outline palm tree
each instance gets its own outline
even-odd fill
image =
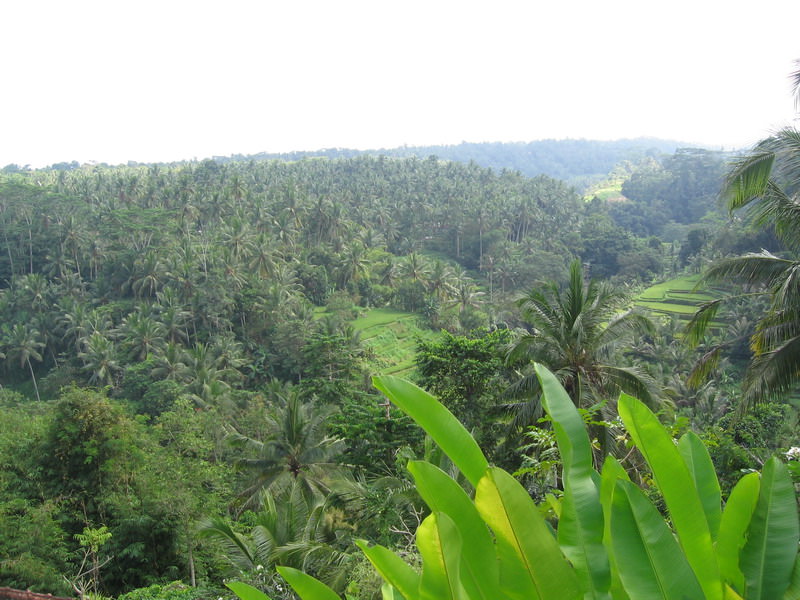
[[[459,313],[463,313],[471,308],[477,308],[481,306],[482,302],[481,298],[485,295],[484,292],[479,291],[471,278],[464,273],[458,273],[453,285],[454,291],[451,301],[448,304],[449,307],[458,307]]]
[[[191,317],[191,313],[184,309],[175,291],[171,288],[167,288],[157,294],[157,303],[154,307],[157,313],[156,320],[160,323],[163,328],[165,337],[167,341],[184,343],[188,341],[188,325]]]
[[[37,400],[40,400],[37,382],[35,376],[31,363],[31,359],[41,362],[43,358],[39,350],[45,346],[44,342],[39,341],[40,332],[26,324],[14,324],[11,330],[6,330],[3,339],[3,344],[5,351],[4,355],[8,361],[18,360],[20,368],[24,367],[26,363],[29,369]]]
[[[186,351],[186,365],[188,369],[186,376],[188,383],[188,389],[201,404],[209,404],[229,390],[230,386],[226,380],[234,372],[239,375],[238,371],[222,369],[217,362],[212,350],[208,345],[199,342]]]
[[[119,330],[122,341],[122,346],[129,360],[138,361],[146,361],[152,352],[163,347],[166,335],[166,331],[163,325],[149,316],[144,314],[140,308],[127,316]]]
[[[62,246],[66,249],[71,251],[71,256],[78,276],[81,277],[79,252],[83,247],[88,237],[82,222],[70,214],[61,222]]]
[[[291,566],[315,575],[334,589],[341,592],[348,581],[348,564],[352,556],[348,551],[352,544],[351,538],[354,528],[344,520],[341,511],[332,507],[326,497],[305,495],[299,483],[295,482],[288,486],[275,491],[261,491],[260,511],[255,512],[250,532],[240,533],[225,518],[208,518],[200,524],[200,535],[220,541],[226,558],[237,573],[266,571],[270,576],[275,565]]]
[[[86,340],[85,351],[79,353],[79,357],[84,361],[83,369],[90,374],[89,384],[114,385],[116,376],[122,369],[118,361],[116,347],[113,342],[101,333],[96,331]]]
[[[347,245],[345,249],[338,258],[337,276],[339,287],[342,289],[346,288],[348,283],[353,282],[358,282],[368,271],[370,262],[367,253],[366,248],[360,241],[356,240]]]
[[[137,260],[136,271],[131,280],[131,288],[137,298],[141,298],[147,296],[151,297],[155,296],[157,291],[161,289],[165,280],[169,275],[165,265],[159,258],[155,252],[148,252],[140,263]]]
[[[696,314],[689,327],[689,340],[698,343],[724,303],[745,296],[767,296],[770,301],[767,311],[758,320],[749,342],[753,355],[744,378],[739,411],[745,411],[755,403],[783,395],[795,389],[800,379],[800,256],[800,129],[787,127],[758,143],[749,154],[735,162],[726,179],[722,194],[731,212],[746,208],[756,224],[771,227],[788,251],[781,256],[764,250],[718,261],[710,266],[704,274],[703,282],[732,281],[742,283],[746,292],[707,303]],[[703,374],[716,360],[722,345],[707,354],[707,360],[700,370]],[[795,97],[800,106],[800,69],[793,74]]]
[[[447,264],[442,261],[437,259],[433,264],[428,280],[427,287],[431,294],[439,301],[445,301],[454,296],[456,291],[456,278],[452,270]]]
[[[402,276],[413,282],[418,282],[425,285],[430,277],[430,267],[428,261],[420,254],[413,252],[405,257],[400,264],[400,272]]]
[[[610,398],[621,389],[651,404],[656,400],[648,375],[635,367],[617,366],[615,351],[632,340],[635,334],[652,331],[652,325],[647,318],[633,311],[620,311],[626,297],[607,285],[593,280],[584,284],[582,264],[577,260],[571,263],[569,282],[563,290],[555,281],[540,290],[535,288],[517,302],[529,329],[514,342],[507,356],[507,363],[520,369],[521,377],[508,391],[513,395],[526,396],[529,400],[516,406],[515,422],[519,425],[530,423],[539,408],[540,391],[537,377],[531,367],[534,362],[542,363],[557,375],[577,406],[585,407]]]
[[[151,376],[156,378],[170,380],[175,380],[179,381],[183,380],[188,376],[189,370],[186,363],[187,357],[185,349],[180,344],[170,341],[162,348],[158,349],[155,353],[155,364],[151,371]]]
[[[275,265],[274,256],[272,250],[272,241],[268,235],[262,232],[258,237],[250,260],[248,264],[250,271],[262,279],[266,279],[272,272]]]
[[[52,286],[48,280],[42,275],[38,273],[32,273],[15,279],[13,283],[16,288],[18,288],[19,301],[23,309],[30,309],[38,313],[44,312],[51,307],[53,291]]]
[[[222,244],[229,249],[232,257],[237,261],[241,261],[245,262],[249,260],[255,248],[251,231],[247,222],[237,217],[228,224],[223,227],[222,234]]]
[[[316,405],[312,402],[303,402],[297,390],[287,386],[284,391],[275,394],[276,408],[267,421],[269,434],[266,440],[253,439],[235,431],[231,432],[231,442],[248,453],[236,462],[238,467],[253,474],[252,481],[241,495],[246,498],[245,506],[256,504],[260,501],[262,490],[276,489],[291,483],[297,483],[307,497],[329,493],[330,480],[339,470],[339,465],[333,461],[344,449],[344,441],[327,435],[327,424],[334,408]]]

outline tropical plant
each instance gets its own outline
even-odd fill
[[[329,407],[319,407],[310,402],[304,402],[297,390],[288,387],[285,393],[275,393],[276,407],[272,415],[267,418],[267,436],[265,440],[253,439],[234,430],[230,433],[231,444],[244,450],[244,455],[237,460],[237,467],[252,475],[242,495],[245,499],[245,506],[257,505],[262,498],[262,491],[297,483],[307,497],[328,493],[331,477],[340,467],[333,461],[344,449],[344,441],[327,435],[328,420],[334,410]]]
[[[268,574],[278,565],[295,567],[314,574],[339,591],[347,584],[347,564],[350,558],[349,548],[353,526],[346,522],[341,511],[331,506],[326,497],[319,495],[308,496],[296,480],[278,490],[262,490],[259,510],[248,516],[253,525],[247,533],[238,532],[235,525],[222,518],[213,518],[203,521],[200,526],[201,536],[215,539],[222,544],[224,554],[236,572],[256,573],[262,571]]]
[[[785,465],[775,457],[767,461],[762,472],[744,475],[722,508],[718,482],[706,448],[694,433],[687,433],[676,443],[645,404],[622,393],[619,402],[620,417],[652,472],[652,478],[666,505],[668,521],[629,477],[619,462],[608,456],[600,472],[593,470],[591,445],[583,421],[571,398],[551,372],[536,364],[545,409],[552,421],[562,461],[563,496],[552,503],[559,520],[555,534],[522,486],[504,470],[490,466],[472,437],[440,403],[415,385],[390,376],[375,378],[375,385],[431,435],[475,488],[474,498],[445,473],[426,461],[408,464],[418,491],[432,511],[417,530],[417,547],[423,560],[420,574],[386,547],[357,543],[385,580],[384,598],[425,599],[618,599],[699,598],[719,600],[791,599],[800,597],[800,565],[797,558],[800,537],[795,490]],[[303,600],[333,600],[339,597],[329,588],[298,570],[279,566],[279,570]],[[231,586],[245,600],[259,597],[250,588]]]
[[[731,213],[747,207],[755,225],[772,228],[787,250],[782,256],[764,250],[718,261],[704,273],[704,282],[740,282],[744,287],[745,293],[707,303],[697,312],[689,327],[689,340],[698,343],[724,303],[743,296],[766,296],[771,300],[768,309],[758,320],[750,344],[753,355],[744,378],[740,410],[745,411],[755,403],[784,395],[794,389],[800,381],[800,281],[800,131],[795,127],[786,127],[760,142],[745,156],[734,162],[725,182],[723,193]],[[700,379],[714,366],[724,346],[719,344],[709,352],[699,366],[696,379]],[[800,104],[800,69],[793,74],[795,96]]]
[[[621,390],[634,395],[652,405],[656,399],[649,377],[637,367],[615,365],[615,351],[634,339],[636,335],[651,331],[653,326],[646,317],[635,311],[623,310],[625,295],[594,279],[585,284],[582,263],[576,260],[571,263],[568,284],[563,288],[556,282],[551,282],[542,289],[534,288],[517,302],[528,330],[511,345],[506,362],[521,370],[521,378],[508,390],[512,395],[527,397],[526,401],[515,405],[515,420],[521,425],[530,423],[538,411],[541,389],[533,365],[537,362],[545,365],[556,374],[577,407],[585,407],[610,398]]]
[[[13,324],[11,329],[4,328],[2,342],[4,354],[0,355],[10,361],[17,361],[20,368],[28,366],[37,400],[40,400],[39,391],[31,361],[31,359],[41,362],[43,358],[39,351],[46,345],[40,341],[40,332],[26,324]]]
[[[117,350],[115,344],[100,332],[94,331],[85,342],[85,351],[79,352],[78,356],[83,362],[83,370],[89,374],[89,384],[114,385],[117,377],[122,370],[119,362]]]

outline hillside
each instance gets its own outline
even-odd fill
[[[286,153],[261,153],[254,155],[234,155],[230,157],[213,157],[218,162],[272,159],[292,161],[315,157],[338,158],[351,158],[361,155],[385,156],[399,158],[426,158],[433,155],[441,159],[464,163],[472,163],[498,171],[505,169],[517,171],[528,177],[543,175],[563,180],[580,188],[603,178],[621,161],[637,161],[644,158],[670,154],[685,145],[675,141],[652,138],[638,138],[609,141],[585,140],[543,140],[528,142],[493,142],[475,143],[465,142],[455,145],[411,146],[365,150],[334,148]]]

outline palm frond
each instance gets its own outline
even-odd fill
[[[522,314],[526,321],[539,328],[546,328],[550,330],[554,330],[558,328],[560,322],[557,314],[550,305],[545,297],[541,296],[538,292],[535,292],[525,297],[518,302]]]
[[[786,311],[777,311],[769,313],[759,321],[755,332],[751,338],[751,348],[755,354],[759,354],[771,351],[783,344],[787,340],[800,334],[800,314],[796,309]]]
[[[518,399],[538,396],[541,392],[539,380],[535,373],[531,370],[526,373],[518,373],[519,377],[511,384],[506,388],[503,395],[509,398],[514,398]]]
[[[687,378],[687,385],[691,388],[698,389],[705,383],[709,376],[718,366],[723,346],[717,346],[704,354],[694,365]]]
[[[687,325],[685,329],[685,341],[692,347],[697,346],[703,339],[709,325],[715,318],[720,308],[725,299],[718,299],[702,304]]]
[[[800,336],[796,336],[785,341],[782,345],[775,349],[755,356],[752,361],[745,375],[743,386],[743,395],[737,410],[741,413],[745,412],[755,404],[773,399],[794,389],[797,385],[800,374]]]
[[[775,290],[772,301],[773,309],[781,311],[785,307],[793,307],[797,298],[800,298],[800,261],[794,261],[784,269],[782,280],[779,285]]]
[[[774,255],[766,250],[756,253],[749,253],[741,256],[724,259],[716,262],[707,269],[703,276],[704,282],[728,282],[732,280],[750,286],[770,287],[783,276],[787,268],[791,268],[795,262]]]
[[[790,75],[792,86],[793,94],[795,98],[795,106],[798,111],[800,111],[800,60],[795,61],[798,68]]]
[[[777,157],[773,177],[777,184],[784,185],[794,194],[797,187],[797,174],[800,170],[800,130],[793,126],[789,126],[781,129],[765,141],[770,148],[774,151]]]
[[[597,334],[596,345],[597,349],[602,349],[609,345],[613,345],[619,340],[629,339],[633,335],[641,335],[648,334],[652,335],[655,331],[655,326],[652,321],[644,314],[634,311],[628,311],[612,318],[602,330]]]
[[[607,365],[602,365],[597,368],[611,384],[617,389],[637,398],[646,404],[652,409],[658,410],[660,404],[663,400],[656,390],[655,382],[643,371],[635,367],[619,367]]]
[[[275,537],[273,529],[268,528],[262,525],[255,525],[251,532],[251,538],[255,545],[256,566],[260,564],[265,567],[275,562],[275,554],[277,546],[277,541]]]
[[[777,236],[786,246],[795,249],[800,245],[800,235],[797,230],[800,225],[800,205],[796,196],[790,196],[783,188],[773,181],[770,180],[760,200],[754,203],[749,214],[752,218],[755,225],[763,227],[773,226]]]
[[[771,149],[761,148],[737,161],[734,165],[724,184],[722,194],[727,200],[727,204],[730,211],[737,210],[763,195],[770,179],[775,161],[775,153]]]
[[[508,427],[511,431],[516,432],[530,425],[535,424],[537,420],[544,415],[540,396],[536,396],[522,401],[504,405],[503,408],[512,416]]]
[[[257,563],[255,555],[245,536],[235,530],[225,519],[215,517],[202,520],[198,528],[198,535],[215,539],[220,542],[227,559],[237,568],[244,570],[253,569]]]

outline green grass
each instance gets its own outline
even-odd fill
[[[395,374],[408,375],[414,370],[417,339],[430,341],[438,338],[439,334],[430,330],[420,327],[417,315],[388,308],[370,309],[351,324],[361,335],[361,339],[365,346],[373,351],[376,357],[375,374]]]
[[[718,297],[714,290],[695,291],[694,289],[700,278],[699,274],[672,279],[655,285],[648,288],[637,297],[634,302],[637,306],[641,306],[657,314],[678,317],[685,320],[690,319],[701,305]]]
[[[585,201],[589,201],[596,197],[602,200],[619,201],[627,199],[622,194],[622,185],[625,179],[619,179],[609,180],[607,179],[589,188],[584,197]]]

